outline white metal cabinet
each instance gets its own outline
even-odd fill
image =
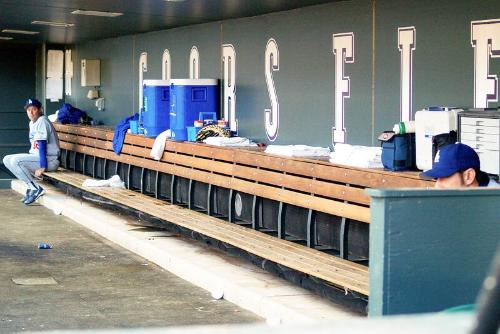
[[[487,173],[498,176],[500,175],[500,109],[470,109],[458,113],[458,132],[459,141],[474,148],[480,157],[481,165],[481,170]]]

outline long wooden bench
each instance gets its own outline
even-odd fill
[[[261,257],[322,279],[344,288],[368,295],[368,267],[338,258],[319,251],[267,235],[263,233],[215,218],[202,213],[191,210],[129,190],[110,188],[85,188],[86,191],[137,210],[145,212],[153,216],[227,243]],[[71,185],[75,187],[81,187],[83,182],[87,177],[83,175],[68,171],[59,171],[45,174],[49,177]]]
[[[347,238],[350,224],[368,224],[370,220],[369,198],[365,193],[364,188],[413,187],[430,187],[432,183],[419,179],[415,173],[392,173],[380,170],[371,170],[338,166],[319,160],[287,158],[244,149],[223,148],[194,143],[167,141],[164,153],[159,162],[148,157],[154,140],[127,134],[121,155],[115,155],[112,149],[112,130],[99,128],[55,124],[62,150],[62,166],[99,178],[106,178],[121,171],[128,188],[153,196],[141,196],[139,201],[134,196],[105,193],[111,199],[179,225],[187,224],[192,229],[288,267],[323,279],[338,286],[368,295],[368,267],[348,261],[349,253]],[[340,226],[339,258],[319,251],[322,247],[317,243],[316,224],[318,214],[325,214],[336,218]],[[190,209],[196,209],[197,182],[206,186],[206,215],[157,200],[166,196],[171,204],[178,204],[176,190],[179,179],[188,180],[189,186],[186,206]],[[297,239],[289,230],[290,222],[297,218],[286,213],[292,206],[306,211],[304,246],[286,241]],[[277,206],[275,238],[258,231],[269,231],[262,225],[263,200],[274,201]],[[252,213],[250,222],[237,221],[235,198],[238,193],[252,195]],[[214,217],[214,189],[228,189],[226,221]],[[66,173],[48,173],[49,177],[81,187],[82,178]],[[286,254],[266,255],[270,245],[286,251]],[[162,187],[162,174],[171,177],[168,191]],[[316,257],[324,259],[311,265],[306,263]],[[134,169],[140,169],[140,183],[136,179]],[[251,230],[237,225],[248,225]]]

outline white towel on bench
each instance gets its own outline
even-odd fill
[[[149,156],[156,160],[160,160],[163,154],[167,138],[171,138],[171,130],[169,129],[157,135],[152,148]]]
[[[267,153],[292,157],[328,157],[330,153],[330,149],[328,148],[307,146],[308,145],[270,145],[266,147],[265,153]]]
[[[381,160],[381,155],[382,151],[381,147],[375,147],[361,146],[337,143],[334,147],[334,151],[330,155],[330,162],[332,163],[345,165],[363,168],[383,168]]]
[[[244,137],[209,137],[203,141],[207,144],[216,146],[233,147],[241,147],[256,146],[258,145],[249,139]]]
[[[102,187],[121,188],[125,188],[124,182],[120,179],[119,175],[113,175],[110,179],[104,180],[86,179],[83,183],[83,187]]]

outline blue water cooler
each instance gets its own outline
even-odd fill
[[[218,80],[214,79],[170,79],[170,128],[172,132],[172,140],[185,141],[188,139],[187,130],[187,126],[193,126],[194,121],[198,119],[200,113],[212,113],[219,114],[219,91]]]
[[[166,80],[144,80],[143,83],[144,111],[142,117],[142,124],[144,131],[144,135],[148,137],[155,137],[170,127],[170,119],[169,114],[170,102],[170,83]]]

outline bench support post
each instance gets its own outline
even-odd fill
[[[171,204],[175,204],[175,190],[177,181],[177,177],[173,174],[172,173],[171,184],[171,200],[170,198]]]
[[[107,172],[107,163],[108,161],[105,157],[103,165],[103,170],[102,175],[103,173],[103,179],[107,179],[106,170]]]
[[[255,195],[253,196],[252,207],[252,229],[256,230],[259,228],[260,224],[260,207],[261,207],[259,198]]]
[[[131,189],[130,184],[130,178],[131,170],[131,166],[132,165],[128,164],[127,175],[127,189]]]
[[[86,165],[87,155],[85,153],[83,154],[82,173],[83,175],[87,175],[85,167]],[[76,168],[76,163],[75,165],[75,170]]]
[[[348,238],[349,226],[350,220],[344,217],[342,217],[340,233],[340,257],[343,259],[348,259]]]
[[[316,214],[314,210],[310,209],[308,210],[307,225],[307,247],[314,248],[316,245]]]
[[[279,202],[278,221],[278,238],[283,239],[287,238],[286,237],[286,235],[285,216],[286,204],[282,202]]]
[[[191,210],[193,210],[194,206],[194,182],[196,182],[192,179],[189,180],[188,195],[188,208]]]
[[[69,169],[69,157],[70,151],[66,150],[62,151],[61,152],[61,163],[65,169]],[[64,153],[64,160],[63,157],[63,151]]]
[[[235,221],[234,216],[234,209],[235,211],[234,204],[234,190],[232,189],[231,188],[229,192],[228,203],[228,221],[232,223],[233,222]],[[253,225],[252,226],[253,228]]]
[[[73,166],[73,171],[77,172],[76,171],[76,160],[77,152],[73,152],[72,156]]]
[[[159,178],[160,173],[157,169],[156,171],[155,180],[155,198],[159,199],[160,193],[159,189],[160,187],[160,176]]]
[[[213,189],[212,184],[208,184],[207,199],[207,214],[210,216],[214,215],[213,214]]]
[[[96,156],[91,156],[93,157],[92,170],[92,176],[95,180],[96,176]]]
[[[144,179],[145,173],[145,168],[142,167],[141,170],[140,190],[143,195],[146,192],[144,191],[145,185]]]

